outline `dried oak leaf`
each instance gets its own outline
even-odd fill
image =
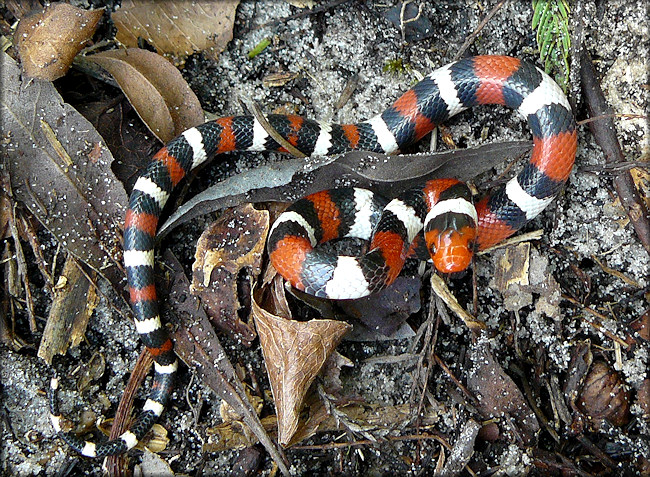
[[[479,410],[487,420],[496,417],[502,417],[501,428],[518,437],[526,445],[532,445],[540,428],[538,420],[519,389],[490,353],[488,340],[483,334],[477,341],[471,353],[472,366],[468,372],[467,387],[477,397]]]
[[[117,29],[116,40],[129,47],[136,47],[140,38],[144,39],[161,54],[182,57],[188,56],[196,52],[204,51],[214,58],[224,49],[232,38],[235,12],[240,0],[225,0],[216,2],[212,0],[161,2],[149,0],[124,0],[120,9],[112,14],[112,19]]]
[[[65,75],[77,54],[92,37],[104,12],[103,8],[89,11],[78,8],[65,3],[55,3],[48,6],[45,10],[23,18],[17,28],[14,39],[19,52],[24,72],[27,76],[52,81]]]
[[[301,322],[274,315],[261,308],[258,302],[259,296],[256,292],[252,305],[252,310],[257,328],[274,399],[278,423],[278,441],[284,445],[288,444],[298,428],[300,412],[308,389],[342,338],[352,328],[349,324],[334,320],[313,320]]]
[[[111,74],[129,100],[140,117],[150,130],[161,142],[166,143],[187,129],[205,122],[204,114],[198,99],[176,67],[163,57],[153,52],[136,48],[130,48],[125,50],[110,50],[87,56],[86,60],[97,64]]]
[[[238,317],[239,312],[250,307],[249,303],[240,301],[238,289],[245,290],[243,298],[249,300],[253,282],[259,274],[269,225],[269,215],[267,211],[256,210],[249,204],[224,211],[223,215],[206,229],[198,240],[193,267],[193,277],[190,291],[199,297],[211,320],[216,326],[233,335],[248,347],[256,337],[256,332]]]
[[[0,116],[4,139],[0,145],[11,180],[11,184],[15,198],[21,201],[30,211],[57,239],[68,252],[108,279],[119,292],[123,291],[121,284],[124,275],[121,264],[121,228],[128,199],[122,186],[111,171],[112,155],[103,144],[103,140],[89,122],[74,109],[64,102],[51,82],[36,79],[22,82],[17,64],[4,52],[0,57],[0,74],[3,86],[0,92]]]

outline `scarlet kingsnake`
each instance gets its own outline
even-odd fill
[[[307,155],[330,155],[358,149],[390,154],[421,139],[438,124],[461,111],[480,104],[501,104],[517,110],[527,120],[532,132],[534,145],[530,160],[517,176],[472,207],[468,191],[455,180],[432,181],[417,190],[409,190],[386,205],[363,189],[340,189],[313,194],[290,207],[276,222],[269,235],[268,248],[272,264],[293,286],[322,297],[342,299],[363,296],[389,285],[398,275],[412,239],[421,231],[427,212],[431,218],[424,232],[442,231],[441,241],[453,245],[446,258],[433,257],[437,267],[447,272],[468,266],[474,239],[481,250],[511,235],[540,213],[560,191],[571,172],[578,143],[574,118],[564,93],[551,78],[531,64],[506,56],[479,56],[454,62],[433,72],[396,100],[391,107],[371,119],[354,125],[325,124],[293,115],[272,115],[267,118],[271,126],[291,144]],[[217,154],[234,151],[285,151],[251,115],[219,118],[187,130],[160,150],[135,184],[127,210],[124,235],[124,260],[136,329],[155,360],[155,373],[151,393],[134,425],[115,440],[97,444],[83,440],[71,432],[62,432],[56,397],[57,379],[51,381],[50,408],[52,425],[72,448],[90,458],[122,453],[135,446],[161,414],[171,391],[178,364],[169,338],[160,321],[154,278],[154,243],[159,217],[173,189],[189,172]],[[329,256],[313,248],[317,243],[347,235],[371,238],[370,252],[362,258]],[[444,249],[439,242],[432,251]]]

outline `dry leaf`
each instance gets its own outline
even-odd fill
[[[171,477],[176,475],[173,471],[168,462],[153,452],[145,448],[142,457],[141,463],[136,466],[132,475],[139,477]]]
[[[349,324],[334,320],[312,320],[305,322],[300,322],[273,315],[260,307],[257,300],[259,294],[254,294],[252,309],[256,324],[275,403],[276,413],[278,417],[278,441],[284,445],[290,442],[298,427],[300,413],[305,396],[311,384],[344,335],[352,328]]]
[[[0,75],[3,83],[0,92],[0,117],[4,138],[1,148],[10,177],[13,193],[71,254],[108,279],[120,294],[124,291],[123,282],[124,274],[121,263],[121,229],[128,200],[124,189],[111,170],[112,156],[107,148],[103,146],[103,140],[89,122],[73,108],[65,104],[51,82],[36,79],[22,82],[17,64],[3,52],[0,56]],[[96,155],[98,143],[101,155]]]
[[[355,339],[361,341],[377,340],[378,336],[391,337],[399,330],[404,322],[413,314],[418,312],[421,308],[420,293],[422,282],[421,277],[406,277],[400,276],[388,287],[377,293],[355,300],[345,300],[338,303],[348,316],[360,321],[363,325],[359,331],[355,322]]]
[[[530,151],[530,142],[515,142],[485,145],[474,149],[457,150],[428,154],[418,154],[391,156],[363,151],[354,151],[336,156],[304,158],[289,158],[269,165],[253,168],[228,178],[196,195],[175,211],[159,230],[158,235],[162,237],[175,227],[198,216],[227,207],[232,207],[248,202],[284,201],[293,202],[298,197],[339,186],[343,182],[353,183],[358,187],[371,187],[373,191],[385,197],[394,197],[403,191],[434,178],[451,177],[466,181],[506,160],[511,160]]]
[[[138,120],[137,115],[127,98],[123,97],[116,106],[114,98],[108,98],[100,102],[85,103],[77,106],[78,111],[91,122],[104,139],[114,158],[112,169],[117,177],[125,186],[127,193],[130,193],[143,168],[149,164],[153,155],[161,148],[162,143],[151,134],[142,121]]]
[[[605,420],[615,426],[624,426],[630,421],[630,404],[631,392],[619,373],[612,368],[604,361],[595,361],[588,373],[576,403],[578,407],[588,418],[588,425],[593,432],[598,432],[603,426]]]
[[[14,40],[20,55],[23,70],[27,76],[52,81],[65,75],[71,65],[74,58],[95,33],[98,24],[103,15],[104,9],[100,9],[88,11],[63,3],[50,4],[44,11],[23,18],[20,22],[14,36]]]
[[[538,420],[519,389],[513,381],[494,358],[489,349],[489,341],[483,334],[472,349],[471,356],[472,366],[467,377],[467,388],[477,397],[479,409],[485,418],[501,417],[500,429],[511,433],[511,439],[518,435],[523,441],[525,445],[531,445],[535,440],[540,428]]]
[[[166,143],[187,129],[205,122],[204,114],[198,99],[178,70],[165,58],[153,52],[136,48],[131,48],[126,50],[112,50],[99,53],[86,57],[86,60],[96,63],[112,75],[140,117],[150,130],[161,142]]]
[[[189,293],[189,283],[179,262],[170,251],[164,253],[165,262],[170,270],[171,282],[169,286],[169,292],[165,294],[172,311],[172,315],[178,318],[177,327],[172,336],[175,352],[201,380],[219,396],[226,401],[264,446],[284,475],[289,475],[287,460],[280,447],[270,439],[246,395],[244,386],[239,379],[203,309],[199,306],[198,299]]]
[[[112,19],[117,29],[116,40],[129,47],[136,47],[140,38],[144,39],[161,54],[181,57],[188,56],[196,52],[204,51],[214,58],[223,50],[232,38],[235,12],[240,0],[229,0],[215,1],[211,0],[162,2],[149,0],[123,0],[120,9],[112,14]]]
[[[269,215],[267,211],[256,210],[248,203],[237,208],[224,211],[223,215],[206,229],[198,240],[193,267],[193,279],[190,289],[193,294],[199,297],[213,323],[220,328],[232,334],[248,347],[256,337],[255,331],[239,318],[238,311],[249,308],[250,292],[253,284],[260,272],[266,237],[269,227]],[[240,303],[238,290],[241,286],[246,290],[245,303]]]

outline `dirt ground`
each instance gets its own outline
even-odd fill
[[[570,362],[578,346],[587,343],[595,357],[616,368],[631,393],[631,419],[624,427],[584,433],[592,444],[616,463],[612,475],[642,475],[636,456],[650,449],[650,421],[636,395],[648,375],[648,341],[638,340],[636,346],[622,348],[611,336],[626,337],[631,323],[647,312],[650,259],[617,202],[610,171],[604,167],[604,156],[586,125],[579,125],[577,162],[562,195],[524,230],[544,230],[540,240],[531,242],[531,264],[545,281],[550,276],[564,296],[589,295],[589,306],[597,316],[566,300],[546,308],[543,290],[504,298],[493,278],[504,257],[501,250],[477,258],[478,318],[488,324],[482,343],[522,391],[525,382],[557,377],[562,388],[572,369]],[[280,0],[244,1],[238,7],[234,38],[215,62],[200,54],[188,59],[182,72],[207,112],[217,116],[242,113],[238,97],[254,99],[266,113],[281,108],[326,122],[350,123],[369,118],[384,109],[422,75],[449,62],[468,36],[497,2],[422,1],[422,14],[431,21],[434,36],[404,45],[399,29],[381,16],[396,2],[346,2],[325,12],[266,26],[259,26],[294,14],[299,10]],[[641,1],[583,1],[584,46],[591,54],[607,100],[615,112],[646,117],[615,119],[617,134],[627,161],[649,160],[648,9]],[[46,395],[50,369],[35,356],[40,336],[30,335],[27,327],[17,331],[33,345],[16,353],[0,345],[2,417],[1,471],[8,475],[72,475],[101,473],[101,462],[74,457],[55,436],[49,421]],[[434,475],[442,446],[436,439],[386,440],[355,446],[329,446],[324,444],[364,439],[363,435],[342,431],[313,437],[302,443],[313,447],[286,450],[293,475]],[[107,373],[80,395],[71,380],[63,380],[62,408],[75,419],[81,409],[91,408],[97,415],[112,416],[128,376],[142,347],[132,326],[102,302],[91,318],[84,343],[54,364],[63,377],[99,352],[107,362]],[[243,462],[245,451],[203,452],[207,429],[220,423],[219,398],[183,367],[171,404],[159,422],[169,430],[170,442],[161,456],[176,474],[229,475]],[[541,468],[542,456],[564,456],[583,469],[581,475],[605,475],[599,461],[553,413],[546,390],[533,387],[534,403],[550,421],[529,446],[503,435],[500,439],[478,438],[469,465],[477,475],[560,475],[560,467]],[[395,340],[361,342],[343,341],[338,350],[355,364],[342,372],[345,394],[390,407],[412,402],[414,360],[378,359],[412,353],[413,336]],[[510,1],[487,24],[470,47],[471,54],[506,54],[537,62],[530,2]],[[453,139],[464,148],[496,141],[530,139],[525,123],[503,108],[482,107],[453,118],[447,124]],[[433,403],[441,407],[432,429],[453,446],[469,420],[485,421],[440,367],[435,368],[427,385]],[[478,346],[463,323],[453,315],[439,323],[435,353],[463,383],[468,377],[467,361]],[[231,361],[256,375],[262,390],[268,389],[261,351],[255,343],[249,350],[224,336],[222,343]],[[201,218],[172,232],[159,247],[170,248],[190,266],[194,244],[208,219]],[[245,154],[232,157],[199,180],[194,191],[234,170],[239,172],[276,159],[274,155]],[[282,71],[301,74],[294,88],[267,88],[261,84],[266,74]],[[587,116],[575,73],[569,91],[579,122]],[[350,100],[335,113],[334,105],[351,76],[358,75],[358,83]],[[471,303],[471,277],[450,285],[463,305]],[[261,446],[256,475],[273,475],[277,470]],[[268,50],[249,61],[247,53],[266,37],[273,39]],[[506,169],[502,166],[474,181],[479,189]],[[384,70],[387,63],[398,59],[409,66],[402,74]],[[424,311],[408,321],[414,331],[425,321],[428,298],[423,300]],[[50,299],[37,289],[40,316],[47,316]],[[131,466],[140,464],[142,453],[132,453]],[[273,413],[272,403],[267,397],[263,414]],[[539,360],[544,360],[542,376],[538,375]],[[193,412],[201,404],[198,419]],[[403,434],[416,434],[414,427]],[[559,436],[556,442],[549,427]]]

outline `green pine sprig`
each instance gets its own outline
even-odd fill
[[[536,39],[539,48],[540,58],[544,65],[546,72],[553,75],[566,92],[569,79],[569,63],[568,59],[570,47],[569,16],[570,9],[568,0],[532,0],[533,14],[532,28],[537,30]]]

